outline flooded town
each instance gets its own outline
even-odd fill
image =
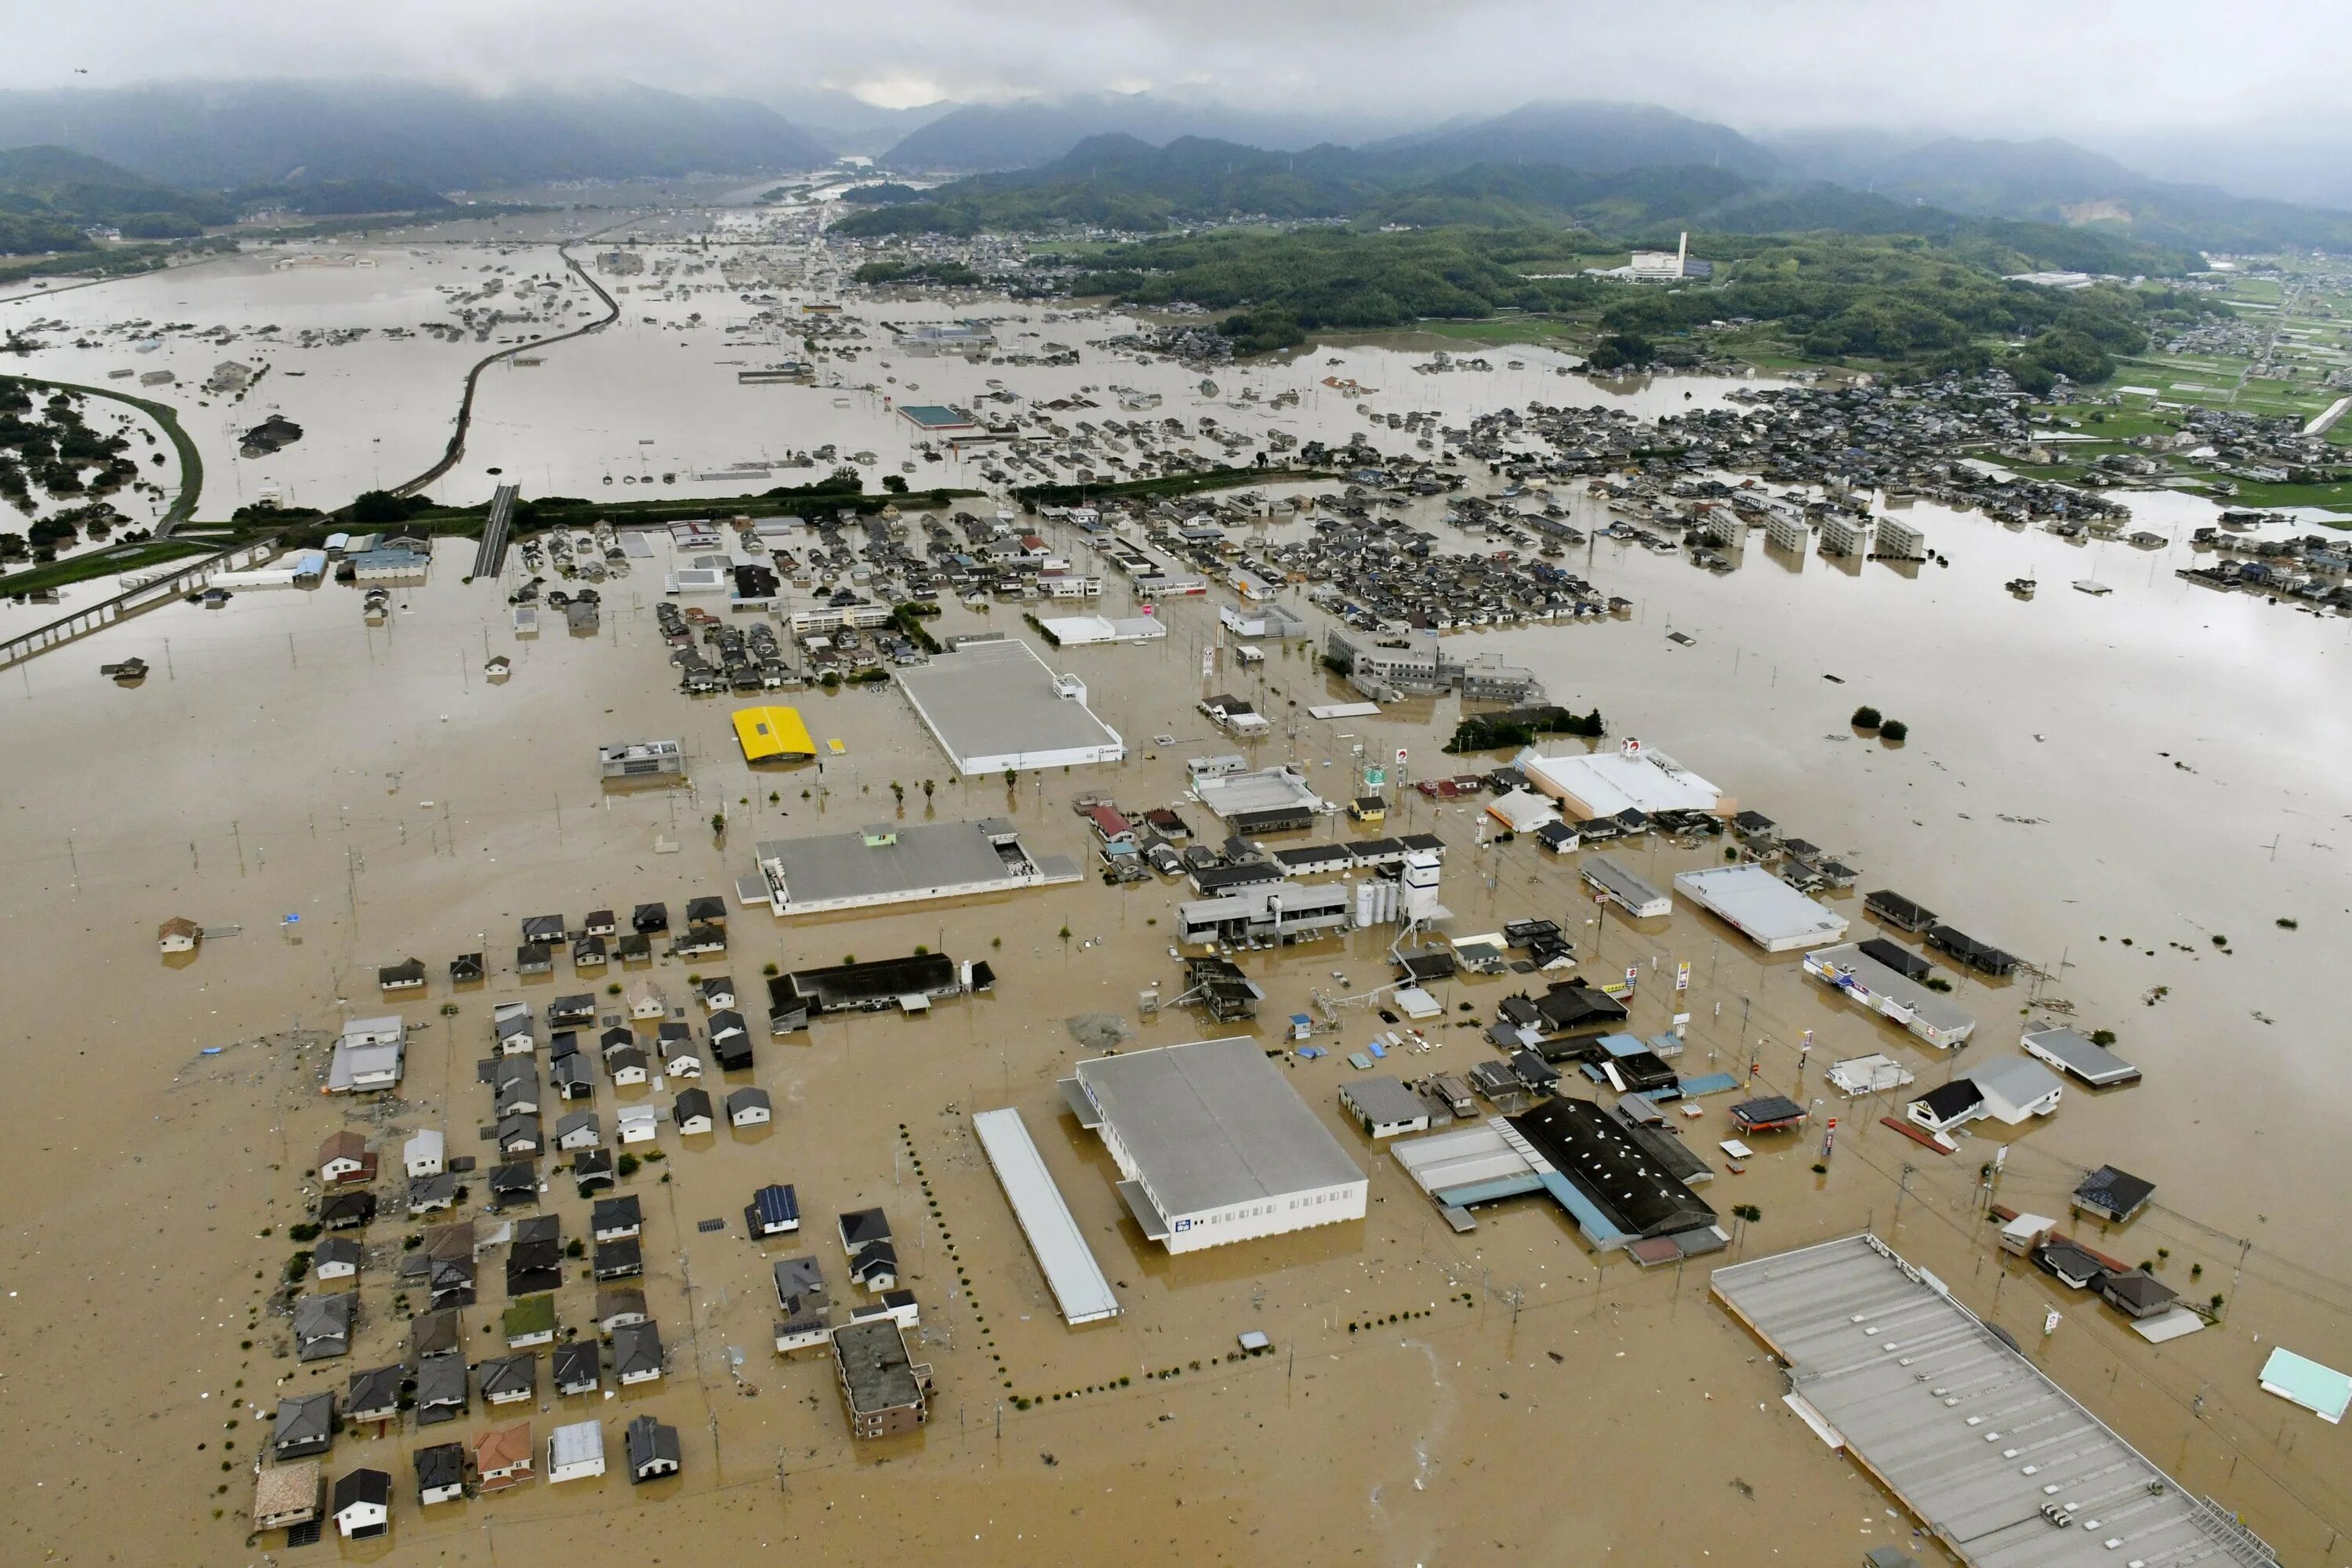
[[[1080,292],[1066,237],[839,233],[874,169],[854,159],[818,174],[527,191],[488,213],[237,242],[140,273],[0,282],[0,672],[14,1082],[1,1442],[19,1474],[2,1521],[18,1563],[555,1562],[585,1553],[1031,1563],[1110,1551],[1136,1563],[2352,1563],[2350,1196],[2318,1175],[2352,1108],[2329,958],[2350,942],[2352,508],[2314,503],[2341,450],[2327,415],[1972,364],[1899,375],[1739,354],[1617,370],[1542,331],[1333,331],[1264,353],[1202,308]],[[2295,345],[2210,327],[2149,350],[2284,365]]]

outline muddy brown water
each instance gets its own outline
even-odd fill
[[[738,910],[722,973],[932,948],[992,961],[999,988],[915,1020],[860,1016],[757,1047],[778,1121],[757,1135],[676,1140],[627,1185],[647,1199],[647,1289],[672,1356],[651,1390],[532,1410],[535,1425],[603,1417],[614,1474],[421,1511],[407,1452],[494,1423],[338,1439],[330,1471],[378,1463],[396,1477],[394,1537],[353,1557],[485,1563],[572,1551],[781,1548],[862,1558],[883,1538],[936,1560],[1025,1562],[1113,1548],[1139,1562],[1374,1560],[1832,1561],[1912,1534],[1889,1500],[1784,1413],[1778,1373],[1706,1298],[1706,1266],[1651,1274],[1588,1254],[1554,1211],[1520,1202],[1459,1237],[1337,1112],[1345,1053],[1290,1068],[1291,1081],[1373,1174],[1367,1222],[1186,1258],[1159,1257],[1120,1214],[1107,1158],[1060,1110],[1054,1084],[1079,1051],[1061,1020],[1176,989],[1166,940],[1178,889],[1088,884],[967,904],[793,923]],[[0,1523],[21,1560],[259,1562],[239,1516],[275,1400],[398,1354],[397,1224],[374,1226],[354,1356],[298,1370],[262,1298],[284,1263],[319,1140],[355,1113],[372,1135],[436,1124],[473,1153],[489,1004],[589,986],[512,975],[520,918],[730,890],[756,837],[862,826],[905,784],[910,817],[1012,814],[1046,851],[1085,855],[1078,792],[1148,805],[1181,794],[1182,756],[1231,748],[1191,709],[1213,605],[1173,603],[1167,644],[1057,654],[1136,750],[1125,764],[1022,780],[958,782],[895,690],[801,696],[812,730],[845,748],[824,766],[753,774],[732,751],[725,703],[676,695],[649,610],[657,574],[609,583],[604,634],[515,642],[496,590],[459,584],[471,545],[453,542],[385,628],[365,628],[352,592],[241,593],[222,611],[171,606],[0,676],[15,1135],[0,1150],[11,1194],[1,1447],[16,1464]],[[2329,960],[2346,940],[2341,625],[2179,585],[2165,554],[2068,546],[1919,508],[1950,568],[1790,566],[1753,541],[1729,577],[1602,543],[1579,569],[1639,605],[1629,621],[1478,636],[1781,822],[2050,973],[1999,987],[1955,975],[1981,1031],[1962,1061],[2009,1052],[2032,1001],[2117,1030],[2145,1084],[2067,1101],[2011,1143],[1997,1200],[2054,1214],[2084,1167],[2113,1161],[2158,1182],[2158,1208],[2092,1243],[2228,1305],[2220,1326],[2163,1348],[1990,1247],[1977,1181],[1991,1139],[1939,1157],[1875,1124],[1896,1102],[1842,1105],[1820,1078],[1836,1058],[1884,1049],[1931,1083],[1951,1069],[1686,907],[1664,922],[1595,924],[1569,864],[1475,842],[1473,806],[1412,796],[1390,828],[1440,832],[1457,932],[1537,912],[1564,921],[1593,973],[1640,965],[1639,1033],[1693,1012],[1685,1069],[1743,1069],[1842,1120],[1824,1176],[1816,1124],[1701,1190],[1718,1209],[1759,1205],[1734,1257],[1871,1227],[1939,1274],[2186,1486],[2221,1499],[2298,1563],[2343,1558],[2345,1436],[2255,1388],[2272,1342],[2352,1366],[2342,1197],[2319,1172],[2345,1110]],[[839,1270],[831,1215],[874,1202],[898,1224],[940,1383],[930,1428],[912,1439],[853,1445],[827,1361],[775,1359],[766,1258],[809,1249]],[[971,1110],[1018,1105],[1127,1308],[1111,1324],[1065,1330],[968,1128]],[[1297,649],[1220,677],[1286,721],[1255,754],[1301,760],[1328,795],[1350,794],[1357,741],[1440,768],[1452,700],[1328,724],[1302,711],[1341,692]],[[396,1106],[328,1102],[294,1034],[395,1008],[421,1026]],[[1244,959],[1276,1018],[1386,976],[1379,934]],[[696,759],[692,791],[605,796],[592,775],[600,741],[680,734]],[[617,1473],[620,1423],[642,1407],[680,1427],[686,1474],[646,1489]],[[732,1223],[752,1186],[793,1181],[810,1223],[802,1246],[753,1248]],[[152,933],[172,914],[243,930],[167,963]],[[414,953],[435,977],[423,1001],[382,1002],[374,968]],[[1446,986],[1447,1019],[1487,1018],[1516,978]],[[1899,750],[1853,734],[1844,717],[1864,700],[1912,723]],[[1457,1027],[1408,1069],[1465,1068],[1487,1048]],[[1142,1045],[1226,1032],[1172,1009],[1138,1026]],[[94,665],[137,653],[158,669],[135,690],[99,680]],[[497,1254],[467,1351],[496,1353]],[[446,958],[482,947],[490,983],[452,994]],[[1727,1128],[1717,1099],[1683,1133],[1710,1161]],[[1718,849],[1631,851],[1660,878]],[[1379,1021],[1350,1009],[1327,1044],[1358,1049]],[[585,1322],[593,1287],[574,1279],[558,1298],[566,1325]],[[561,1184],[547,1203],[576,1235],[587,1209]],[[1247,1328],[1271,1335],[1273,1356],[1225,1360]],[[2021,605],[1998,584],[2032,566],[2044,588]],[[950,606],[943,632],[1013,621]],[[2096,601],[2063,586],[2095,572],[2117,591]],[[653,972],[683,1002],[688,964]]]

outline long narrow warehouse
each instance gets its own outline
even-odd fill
[[[1109,1281],[1097,1261],[1016,1109],[1005,1108],[975,1113],[973,1128],[1032,1247],[1062,1315],[1072,1327],[1117,1316],[1121,1310]]]

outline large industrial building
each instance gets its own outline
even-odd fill
[[[2227,1513],[2165,1473],[2058,1386],[2003,1333],[1959,1304],[1942,1282],[1864,1234],[1716,1270],[1711,1293],[1784,1364],[1790,1391],[1781,1400],[1817,1438],[1855,1460],[1961,1563],[1989,1568],[2121,1568],[2130,1565],[2205,1563],[2210,1568],[2275,1568],[2275,1555]]]
[[[1368,1183],[1362,1172],[1252,1038],[1234,1037],[1136,1051],[1083,1061],[1061,1089],[1081,1124],[1098,1132],[1124,1176],[1117,1189],[1146,1237],[1177,1254],[1365,1217]]]
[[[1712,1174],[1669,1134],[1657,1132],[1582,1100],[1549,1099],[1528,1112],[1391,1146],[1398,1163],[1459,1227],[1469,1227],[1468,1211],[1479,1205],[1543,1193],[1559,1205],[1595,1251],[1622,1250],[1646,1267],[1719,1250],[1727,1242],[1713,1209],[1690,1190],[1690,1183]]]
[[[1697,811],[1729,816],[1737,804],[1710,783],[1661,752],[1644,749],[1637,740],[1628,739],[1617,751],[1543,755],[1530,749],[1513,759],[1534,790],[1560,802],[1562,816],[1570,822],[1617,816],[1630,809],[1651,816],[1665,811]]]
[[[1081,874],[1076,862],[1065,857],[1031,855],[1013,823],[992,818],[976,822],[885,823],[850,833],[760,842],[756,849],[759,877],[776,915],[790,916],[1003,891],[1076,881]]]
[[[1674,879],[1675,889],[1738,931],[1769,952],[1809,949],[1842,941],[1850,922],[1758,865],[1738,865],[1677,873]]]
[[[1055,674],[1023,640],[1006,639],[965,643],[924,665],[900,670],[896,680],[926,726],[963,775],[971,776],[1121,761],[1127,753],[1123,740],[1087,708],[1086,685],[1075,676]]]

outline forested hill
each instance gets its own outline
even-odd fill
[[[1715,145],[1730,132],[1694,121],[1599,139],[1582,136],[1554,105],[1547,115],[1526,110],[1468,127],[1352,148],[1328,144],[1286,153],[1201,137],[1181,137],[1160,147],[1127,134],[1097,135],[1036,168],[968,177],[843,221],[845,235],[950,234],[1094,228],[1139,233],[1255,218],[1384,226],[1573,224],[1616,235],[1666,235],[1680,227],[1762,234],[1822,229],[1866,234],[1959,235],[2007,221],[2084,235],[2077,261],[2059,260],[2054,238],[2040,242],[2049,266],[2125,272],[2107,242],[2120,239],[2175,253],[2302,246],[2352,251],[2352,214],[2236,197],[2219,191],[2154,183],[2062,143],[1938,142],[1827,179],[1813,171],[1843,165],[1779,161],[1751,143]]]
[[[263,208],[311,218],[384,213],[433,214],[455,209],[438,192],[408,183],[376,177],[257,184],[228,190],[186,190],[157,182],[97,158],[50,145],[0,149],[0,255],[80,252],[97,247],[89,230],[111,227],[128,240],[188,239]]]
[[[1330,145],[1283,153],[1194,137],[1157,148],[1129,136],[1091,138],[1061,160],[1036,169],[975,176],[853,213],[834,226],[846,237],[1092,229],[1140,233],[1258,217],[1278,222],[1345,221],[1359,227],[1542,225],[1581,227],[1628,243],[1672,243],[1678,229],[1759,234],[1815,231],[1992,239],[2019,252],[2023,266],[2132,274],[2174,272],[2196,263],[2187,251],[2140,245],[2103,229],[1962,216],[1819,183],[1786,184],[1719,167],[1676,165],[1596,173],[1555,163],[1477,163],[1433,170],[1425,145],[1370,152]]]
[[[1072,289],[1147,307],[1181,301],[1229,313],[1219,326],[1245,353],[1302,344],[1318,331],[1380,330],[1423,321],[1475,320],[1510,310],[1589,322],[1623,357],[1647,359],[1651,339],[1700,334],[1728,321],[1771,324],[1780,338],[1810,358],[1925,371],[2002,366],[2030,388],[2046,388],[2057,374],[2094,383],[2113,374],[2113,354],[2140,350],[2156,323],[2189,321],[2219,308],[2201,296],[2109,283],[2069,291],[2004,280],[2027,254],[1978,233],[1938,241],[1914,236],[1710,237],[1710,249],[1726,263],[1710,287],[1642,289],[1581,275],[1594,237],[1554,228],[1445,228],[1385,233],[1312,226],[1284,232],[1238,228],[1112,246],[1073,279]]]
[[[230,222],[234,206],[219,195],[178,191],[100,160],[48,145],[0,150],[0,253],[14,254],[88,248],[92,243],[82,230],[103,224],[135,238],[183,237],[201,233],[204,225]]]

